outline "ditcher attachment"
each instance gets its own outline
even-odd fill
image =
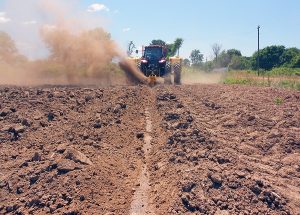
[[[156,85],[157,83],[157,77],[154,75],[149,75],[148,77],[149,81],[148,79],[149,82],[149,85],[152,87]]]

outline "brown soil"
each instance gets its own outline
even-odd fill
[[[267,88],[215,85],[185,85],[183,86],[159,86],[152,88],[144,86],[95,88],[69,87],[0,87],[0,214],[178,214],[300,214],[300,92]]]

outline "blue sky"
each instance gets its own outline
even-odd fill
[[[257,48],[257,25],[261,24],[261,47],[275,44],[290,47],[300,47],[300,0],[294,0],[192,0],[179,1],[157,0],[146,1],[138,0],[104,0],[100,1],[88,0],[60,0],[73,16],[80,17],[85,13],[89,13],[89,19],[99,20],[100,25],[104,26],[112,35],[113,39],[124,49],[130,40],[134,41],[137,47],[148,43],[153,39],[162,39],[171,43],[177,37],[184,38],[184,43],[180,53],[184,57],[188,57],[192,49],[199,49],[209,60],[212,55],[211,45],[215,43],[222,44],[223,49],[235,48],[241,50],[243,55],[250,56]],[[24,45],[27,41],[24,42],[12,24],[15,19],[14,14],[20,15],[15,11],[21,11],[11,4],[21,1],[11,0],[0,0],[0,30],[7,30],[18,43]],[[34,21],[41,22],[41,15],[34,16],[35,13],[26,13],[26,9],[30,10],[34,7],[27,8],[22,5],[23,15],[23,22],[27,22]],[[46,2],[46,0],[25,0],[27,6],[29,2]],[[95,5],[88,11],[89,5]],[[10,22],[2,22],[6,19],[10,19]]]

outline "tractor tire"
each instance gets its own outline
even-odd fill
[[[176,85],[180,85],[181,83],[181,64],[179,63],[175,63],[173,67],[174,71],[174,84]]]
[[[171,75],[171,66],[170,62],[166,62],[165,68],[164,83],[164,84],[168,84],[168,85],[172,84]]]

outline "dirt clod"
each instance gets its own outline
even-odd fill
[[[296,214],[300,212],[299,201],[300,168],[299,164],[300,142],[300,106],[298,92],[268,88],[218,85],[193,85],[169,86],[165,85],[149,88],[144,86],[84,87],[76,86],[0,87],[0,214],[129,214],[133,197],[145,185],[139,176],[147,176],[149,180],[146,196],[148,205],[143,203],[143,208],[150,208],[150,214]],[[286,98],[282,105],[274,105],[273,97]],[[145,148],[145,142],[150,142],[151,149]],[[151,118],[151,127],[147,125]]]
[[[84,164],[92,165],[93,164],[90,159],[86,157],[87,156],[82,153],[74,149],[70,148],[69,148],[65,151],[64,155],[66,159],[69,159],[75,161],[73,162],[78,162]]]
[[[35,152],[31,160],[32,161],[41,161],[42,158],[41,157],[40,153],[36,152]]]
[[[142,132],[138,132],[136,135],[137,138],[140,139],[144,138],[144,133]]]

